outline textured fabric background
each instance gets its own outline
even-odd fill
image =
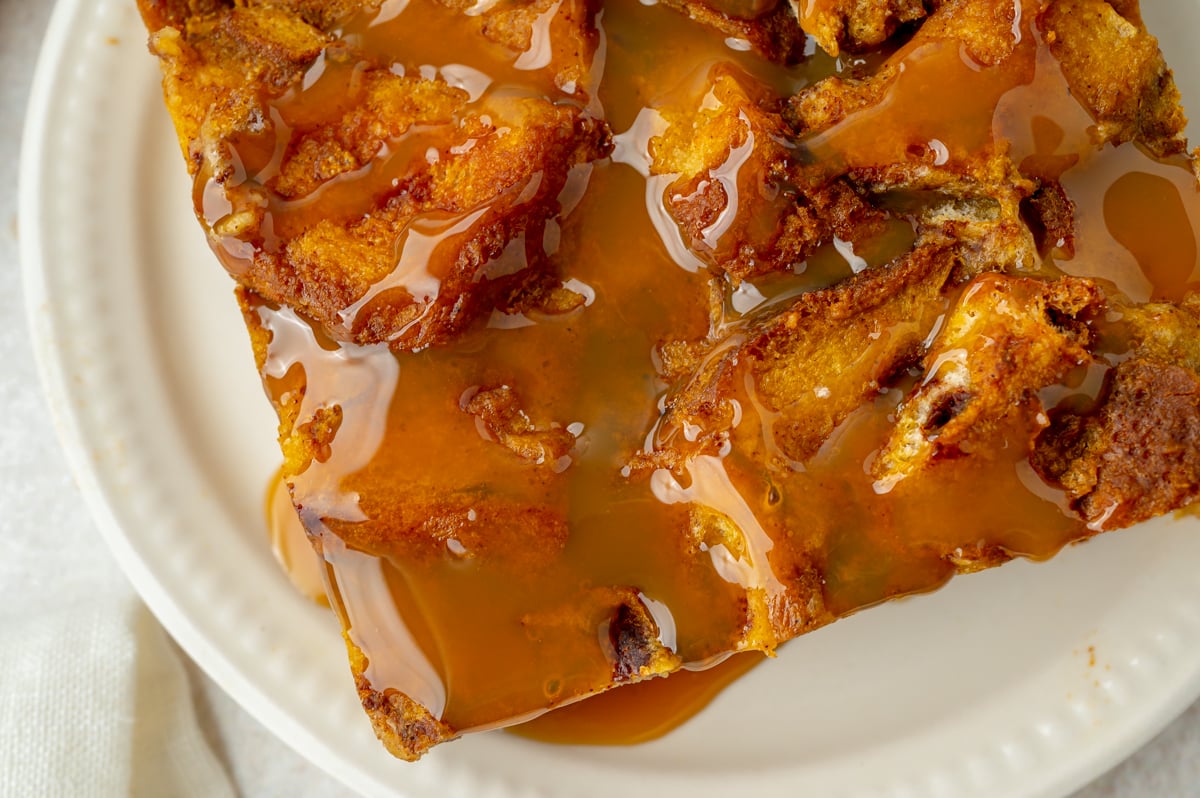
[[[242,711],[177,649],[139,602],[106,551],[67,472],[37,380],[23,307],[17,249],[16,179],[22,121],[35,59],[52,4],[47,0],[0,0],[0,796],[220,796],[232,790],[247,797],[326,798],[350,793],[302,759]],[[1197,703],[1141,751],[1073,798],[1200,797],[1200,707]]]

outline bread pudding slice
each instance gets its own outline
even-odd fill
[[[1200,364],[1196,355],[1199,203],[1173,79],[1133,3],[1098,0],[820,0],[802,5],[669,2],[658,8],[626,0],[139,0],[194,190],[198,218],[237,289],[264,388],[278,414],[284,481],[324,572],[359,697],[384,747],[407,760],[463,733],[510,725],[622,685],[710,667],[739,652],[767,652],[850,613],[1019,556],[1047,558],[1069,543],[1186,506],[1200,495]]]

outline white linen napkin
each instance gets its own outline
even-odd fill
[[[184,669],[158,624],[145,607],[127,589],[67,603],[22,617],[0,619],[0,796],[82,796],[207,796],[223,798],[234,794],[227,777],[199,730]]]
[[[0,798],[164,796],[233,796],[230,783],[197,725],[190,690],[181,661],[159,626],[118,571],[87,515],[56,444],[37,379],[23,310],[17,255],[16,165],[26,99],[36,53],[52,3],[0,0],[0,187],[0,387]]]

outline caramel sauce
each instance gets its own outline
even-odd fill
[[[566,706],[510,729],[514,734],[543,742],[583,745],[632,745],[657,739],[671,732],[706,707],[727,686],[760,664],[765,657],[751,653],[732,657],[710,668],[700,671],[681,670],[667,678],[657,678],[637,683]]]
[[[1195,230],[1200,229],[1200,209],[1195,178],[1187,162],[1181,158],[1160,162],[1133,146],[1123,146],[1103,154],[1107,156],[1064,176],[1064,186],[1085,199],[1077,204],[1077,220],[1091,235],[1079,236],[1084,246],[1076,249],[1075,262],[1086,260],[1088,275],[1110,280],[1120,292],[1137,303],[1152,300],[1178,301],[1200,281]],[[1078,273],[1074,262],[1060,263],[1065,272]]]
[[[1092,119],[1073,99],[1058,65],[1044,46],[1038,49],[1034,79],[1003,97],[994,118],[995,135],[1011,146],[1011,156],[1026,176],[1059,180],[1075,204],[1076,243],[1071,253],[1052,246],[1049,260],[1066,273],[1104,280],[1130,300],[1137,302],[1162,299],[1177,301],[1200,281],[1195,230],[1200,229],[1200,205],[1197,201],[1197,182],[1189,162],[1183,155],[1159,160],[1136,144],[1095,146]]]
[[[267,526],[273,555],[298,592],[310,600],[327,607],[329,603],[325,590],[322,561],[313,548],[295,510],[286,484],[280,472],[271,479],[265,502]]]
[[[940,164],[963,161],[992,143],[991,121],[1000,97],[1024,82],[1032,67],[1033,45],[1019,45],[1003,69],[987,69],[973,63],[957,41],[915,39],[893,56],[899,72],[879,102],[853,115],[803,142],[810,160],[835,173],[851,168],[879,166],[906,161],[911,153],[929,149]]]
[[[681,474],[658,468],[647,479],[624,468],[636,450],[654,450],[668,385],[656,370],[655,349],[663,340],[700,340],[710,333],[708,271],[687,252],[661,209],[662,187],[645,169],[655,109],[694,95],[714,63],[729,62],[783,97],[835,71],[838,65],[822,56],[789,70],[769,65],[666,9],[623,0],[606,3],[601,17],[603,77],[594,96],[580,98],[539,67],[550,56],[515,53],[490,45],[475,49],[427,32],[460,25],[461,17],[423,0],[346,23],[342,61],[327,54],[303,86],[279,102],[262,138],[237,149],[246,174],[224,191],[198,180],[197,207],[213,228],[244,199],[237,186],[268,192],[269,230],[289,234],[323,218],[350,218],[426,149],[425,130],[406,133],[368,164],[297,201],[271,194],[270,181],[294,131],[335,115],[356,97],[357,51],[381,57],[408,52],[403,68],[443,75],[483,75],[466,102],[480,113],[498,84],[565,103],[586,103],[619,133],[617,154],[578,174],[586,187],[548,252],[586,304],[564,314],[491,315],[445,346],[407,353],[335,343],[294,311],[261,304],[258,318],[272,336],[263,380],[277,402],[303,388],[300,424],[337,408],[337,430],[331,445],[290,481],[300,519],[323,553],[333,608],[369,662],[365,675],[376,691],[401,690],[458,731],[509,725],[594,695],[614,684],[611,617],[616,595],[635,597],[655,620],[659,642],[688,669],[702,670],[741,646],[748,597],[763,597],[770,613],[783,612],[793,574],[805,563],[822,573],[819,601],[835,618],[896,596],[935,589],[979,553],[1045,558],[1090,532],[1028,465],[1029,448],[1043,421],[1019,416],[999,431],[990,449],[937,463],[932,475],[879,490],[867,467],[887,438],[899,401],[919,377],[909,374],[852,413],[808,462],[787,462],[774,442],[775,413],[749,383],[733,387],[738,410],[732,450],[692,458]],[[1040,37],[1030,2],[1015,21],[1013,52],[996,65],[979,64],[950,40],[914,40],[888,58],[903,68],[882,101],[797,144],[797,157],[835,170],[879,165],[937,152],[940,164],[964,161],[985,148],[1007,146],[1028,176],[1059,179],[1077,203],[1075,249],[1052,249],[1044,269],[1104,279],[1131,299],[1178,298],[1197,283],[1196,184],[1184,161],[1158,161],[1133,145],[1099,147]],[[624,688],[544,716],[521,734],[568,742],[637,742],[667,732],[758,659],[743,655],[715,669]],[[855,251],[829,246],[791,272],[742,283],[727,301],[717,331],[735,346],[742,331],[795,296],[889,261],[912,244],[913,228],[903,219]],[[530,463],[498,443],[463,406],[475,392],[510,385],[529,419],[570,431],[575,445],[556,462]],[[397,269],[371,289],[437,293],[437,254],[479,221],[472,213],[414,222],[397,243]],[[704,506],[736,526],[738,540],[698,544],[687,535],[689,513]],[[1041,394],[1048,406],[1095,396],[1104,377],[1101,366]],[[876,332],[882,348],[891,336],[931,337],[954,296],[936,313]],[[256,249],[278,245],[269,239],[221,239],[216,247],[233,270]],[[297,569],[293,533],[273,523],[284,566]],[[468,57],[470,73],[448,68]]]

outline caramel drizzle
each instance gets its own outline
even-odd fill
[[[651,352],[661,338],[714,335],[737,347],[738,330],[800,293],[879,264],[837,240],[790,274],[740,284],[715,329],[706,315],[706,269],[663,208],[663,193],[673,176],[649,176],[649,143],[665,123],[656,109],[674,98],[635,79],[661,70],[669,87],[689,81],[674,60],[638,46],[647,29],[668,28],[687,42],[703,41],[694,63],[745,57],[656,10],[613,1],[602,16],[606,38],[596,59],[608,73],[597,95],[610,121],[626,125],[610,163],[597,164],[586,195],[576,189],[579,212],[562,221],[560,244],[549,248],[569,279],[591,291],[587,306],[561,319],[497,316],[443,349],[404,356],[323,341],[290,311],[259,311],[273,338],[265,377],[277,400],[300,381],[307,389],[301,423],[319,407],[339,407],[342,420],[328,458],[293,479],[296,500],[330,567],[332,594],[354,641],[371,659],[369,678],[376,688],[401,690],[462,731],[509,723],[610,686],[611,667],[601,634],[561,633],[562,661],[548,661],[526,631],[540,607],[588,607],[580,592],[603,586],[632,586],[658,627],[659,641],[691,666],[710,665],[736,646],[746,618],[731,611],[752,590],[767,594],[770,611],[780,611],[800,555],[811,555],[824,575],[824,601],[835,616],[902,594],[935,588],[955,571],[939,549],[978,543],[1008,554],[1048,557],[1082,532],[1058,493],[1033,474],[1023,448],[949,465],[937,487],[921,481],[881,492],[864,471],[888,431],[888,417],[917,377],[909,375],[849,416],[810,462],[788,462],[772,439],[775,416],[748,384],[735,389],[737,439],[754,441],[784,469],[769,469],[733,447],[692,458],[681,474],[657,468],[646,482],[617,476],[636,441],[650,452],[697,431],[662,428],[660,413],[670,388],[655,372]],[[1159,162],[1132,146],[1097,148],[1035,26],[1035,13],[1015,14],[1013,55],[996,68],[973,63],[950,41],[917,42],[893,55],[906,68],[883,102],[801,142],[797,155],[830,172],[906,160],[915,145],[937,165],[953,164],[1002,141],[1030,174],[1058,177],[1079,202],[1075,256],[1053,250],[1046,267],[1109,280],[1130,298],[1176,297],[1195,282],[1196,188],[1184,162]],[[476,509],[462,510],[459,531],[431,561],[386,541],[387,519],[363,499],[387,490],[379,475],[401,473],[408,463],[442,495],[471,495],[548,508],[564,517],[570,535],[548,565],[524,579],[464,541]],[[578,424],[578,445],[566,470],[549,475],[476,438],[456,402],[466,387],[512,383],[534,402],[534,413]],[[486,208],[410,222],[397,244],[397,269],[344,312],[347,326],[364,303],[396,286],[425,297],[437,292],[433,259],[487,213]],[[421,149],[421,131],[414,131],[362,169],[294,206],[271,199],[271,216],[297,218],[383,184]],[[320,71],[292,98],[276,107],[258,166],[241,166],[230,187],[267,184],[294,115],[328,76]],[[541,31],[530,49],[505,65],[472,63],[471,103],[480,103],[500,81],[547,93],[525,66],[546,64]],[[413,38],[403,3],[386,3],[362,33],[342,33],[356,47],[381,59]],[[686,557],[686,511],[700,505],[731,519],[746,545],[740,557],[722,543]],[[1153,214],[1179,233],[1161,262],[1146,242],[1162,229],[1139,233],[1126,223],[1148,195]],[[790,90],[827,74],[830,62],[819,59],[786,75],[748,60],[749,68]],[[204,218],[214,230],[233,204],[206,182],[200,194]],[[710,174],[737,203],[741,148]],[[216,247],[236,268],[247,242],[222,237]],[[1081,391],[1097,390],[1106,365],[1088,369]],[[727,224],[709,228],[703,244],[717,251]],[[900,250],[912,243],[912,227],[900,222]],[[1047,408],[1064,399],[1062,391],[1041,394]],[[931,518],[955,518],[954,528],[943,528]]]

